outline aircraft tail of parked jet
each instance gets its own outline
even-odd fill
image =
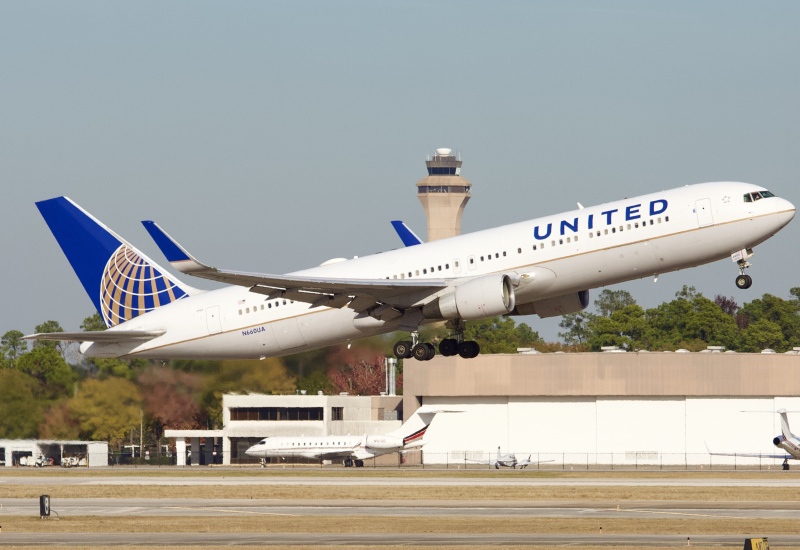
[[[709,454],[719,456],[732,456],[783,459],[783,469],[788,471],[789,467],[788,460],[793,459],[800,460],[800,439],[791,432],[786,410],[782,408],[776,411],[781,420],[781,435],[774,437],[772,442],[777,447],[784,450],[787,454],[753,453],[724,453],[712,452],[707,448]],[[758,412],[767,412],[765,411],[755,411]]]
[[[162,306],[201,292],[179,281],[147,256],[119,236],[67,197],[59,197],[35,203],[106,325],[111,328]]]

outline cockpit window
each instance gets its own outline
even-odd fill
[[[751,202],[759,200],[765,198],[775,197],[774,193],[767,191],[759,191],[761,192],[746,193],[743,197],[745,202]]]
[[[267,438],[263,439],[257,444],[261,445],[266,444],[267,439],[265,439]]]

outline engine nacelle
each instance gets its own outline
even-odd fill
[[[512,282],[509,276],[504,274],[493,274],[465,282],[456,287],[455,291],[441,296],[423,307],[423,314],[426,319],[454,319],[473,320],[508,314],[515,308],[515,296]]]
[[[542,318],[557,316],[581,311],[587,307],[589,303],[589,290],[585,290],[575,293],[569,294],[526,303],[518,305],[511,314],[514,315],[530,315],[535,314]]]
[[[384,435],[371,435],[366,437],[365,446],[369,449],[376,449],[385,450],[403,448],[403,442],[401,438]]]

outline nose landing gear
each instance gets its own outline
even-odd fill
[[[736,252],[731,255],[732,260],[737,263],[740,274],[736,277],[735,282],[736,286],[740,289],[747,289],[751,287],[752,283],[752,278],[743,271],[751,265],[747,260],[753,255],[753,251],[752,247],[747,249],[743,249]]]

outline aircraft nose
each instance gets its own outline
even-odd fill
[[[776,200],[776,212],[781,218],[783,225],[788,224],[793,218],[795,216],[796,210],[795,206],[789,201],[779,197],[777,202]]]
[[[255,445],[250,447],[245,451],[245,455],[252,456],[256,456],[256,455],[255,451],[257,446],[256,447]]]

